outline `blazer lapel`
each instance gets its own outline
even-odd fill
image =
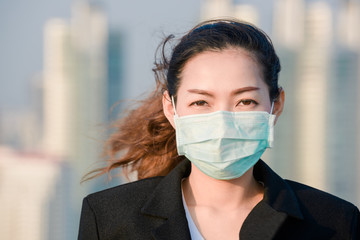
[[[254,167],[254,176],[256,180],[264,184],[264,197],[262,201],[258,203],[245,220],[240,232],[240,239],[265,240],[273,239],[280,228],[288,216],[290,216],[299,219],[304,219],[300,209],[298,201],[293,191],[287,183],[267,166],[261,159]]]
[[[185,213],[178,212],[174,212],[174,214],[169,217],[162,225],[155,229],[154,228],[153,235],[154,239],[161,240],[173,239],[176,240],[191,240],[190,233],[188,227],[187,219],[186,218]]]
[[[182,199],[181,186],[181,180],[189,175],[191,166],[189,161],[185,159],[172,171],[165,177],[163,179],[155,189],[146,202],[141,211],[145,216],[155,217],[163,219],[163,224],[154,228],[153,233],[154,239],[172,239],[176,240],[191,239]]]
[[[279,212],[275,210],[262,200],[251,212],[246,219],[243,224],[240,233],[240,239],[243,240],[251,239],[252,240],[268,240],[273,239],[278,230],[286,219],[287,218],[287,214],[283,212]]]
[[[287,214],[298,219],[303,219],[303,215],[300,209],[299,203],[297,198],[290,186],[267,165],[260,159],[259,162],[255,165],[253,174],[255,179],[260,182],[264,183],[264,196],[263,201],[267,203],[269,207],[270,207],[278,212],[282,212]]]

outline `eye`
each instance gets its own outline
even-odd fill
[[[204,106],[208,104],[207,102],[203,100],[201,100],[193,102],[189,105],[192,106]]]
[[[242,101],[241,99],[237,105],[249,106],[253,104],[255,105],[259,104],[257,102],[251,99],[242,99]]]

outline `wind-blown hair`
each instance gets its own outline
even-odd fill
[[[170,59],[166,54],[166,50],[176,38],[171,34],[158,46],[157,55],[161,56],[155,60],[154,72],[156,83],[156,88],[146,99],[139,102],[139,106],[131,111],[127,116],[121,119],[115,124],[116,130],[105,143],[105,153],[108,158],[106,167],[94,170],[85,176],[85,180],[107,173],[116,168],[122,167],[126,175],[135,170],[139,179],[168,174],[183,158],[177,154],[176,146],[175,131],[163,113],[162,99],[165,89],[176,101],[176,95],[181,79],[181,73],[188,60],[200,53],[208,51],[219,51],[229,48],[240,48],[246,50],[253,58],[262,70],[263,78],[269,89],[270,100],[275,100],[279,92],[278,81],[278,74],[280,70],[280,63],[270,39],[263,31],[250,24],[234,20],[219,19],[206,21],[199,24],[178,40],[176,45],[172,48]]]

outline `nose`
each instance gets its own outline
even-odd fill
[[[233,105],[229,102],[231,101],[219,101],[215,108],[215,111],[234,111],[234,106],[231,106]]]

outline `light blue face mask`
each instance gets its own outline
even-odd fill
[[[236,112],[220,111],[204,114],[189,115],[180,117],[177,115],[173,98],[172,99],[175,114],[174,119],[176,131],[177,154],[186,156],[196,167],[209,176],[218,179],[226,180],[240,177],[256,163],[267,148],[272,146],[274,133],[274,121],[276,116],[265,111],[248,111]]]

